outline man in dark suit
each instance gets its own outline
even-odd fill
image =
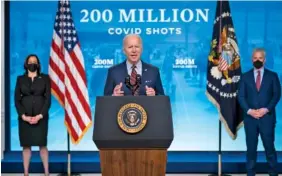
[[[244,122],[246,138],[247,152],[247,161],[246,165],[247,169],[247,176],[255,176],[255,168],[257,156],[257,152],[258,136],[260,135],[262,140],[266,155],[267,160],[270,166],[269,175],[274,176],[278,176],[277,167],[277,156],[274,144],[275,134],[275,128],[276,120],[275,107],[280,99],[281,93],[281,86],[278,77],[276,73],[264,68],[265,60],[265,50],[260,48],[253,50],[252,60],[254,68],[251,70],[243,74],[240,82],[238,98],[240,104],[243,110],[244,114]]]
[[[127,58],[126,61],[122,62],[122,63],[109,68],[108,72],[105,86],[104,91],[104,95],[116,96],[131,95],[144,95],[151,96],[160,95],[164,95],[164,92],[160,76],[159,69],[156,67],[141,61],[140,57],[142,52],[142,40],[139,36],[134,34],[130,34],[125,37],[123,41],[123,50]]]

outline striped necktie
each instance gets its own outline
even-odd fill
[[[259,69],[257,72],[256,83],[256,87],[258,91],[260,90],[261,82],[261,74]]]
[[[136,96],[138,95],[138,89],[136,84],[137,82],[137,78],[136,65],[133,65],[132,68],[132,70],[130,78],[130,83],[131,85],[135,85],[133,88],[133,95]]]

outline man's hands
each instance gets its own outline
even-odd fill
[[[124,95],[124,91],[121,91],[122,85],[122,81],[121,83],[115,86],[114,90],[112,95],[115,96],[123,96]]]
[[[149,87],[146,85],[145,87],[146,91],[146,95],[149,96],[155,96],[156,92],[155,91],[153,88]]]
[[[258,109],[252,109],[248,110],[247,114],[251,115],[252,117],[258,119],[262,118],[265,114],[269,112],[270,111],[266,108],[262,108]]]
[[[116,85],[113,92],[112,96],[124,96],[124,91],[121,90],[122,86],[122,83],[121,83],[117,85]],[[155,90],[153,88],[149,87],[146,85],[145,88],[147,97],[148,96],[155,96],[156,94]]]

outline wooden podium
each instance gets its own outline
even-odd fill
[[[167,151],[173,139],[173,131],[171,109],[169,98],[166,96],[157,96],[153,97],[141,96],[134,96],[116,97],[106,96],[104,97],[97,97],[96,101],[95,118],[94,125],[93,140],[99,150],[100,158],[100,163],[102,176],[165,176],[167,159]],[[147,122],[144,128],[139,133],[128,133],[122,130],[118,123],[118,113],[123,106],[131,103],[137,104],[143,107],[147,115]]]
[[[158,149],[153,150],[149,149],[133,149],[115,150],[104,149],[100,150],[101,170],[103,176],[165,176],[166,170],[167,154],[167,150],[163,149],[158,150]]]

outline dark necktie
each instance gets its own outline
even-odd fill
[[[134,64],[132,67],[132,70],[130,78],[130,84],[132,85],[136,85],[134,86],[133,87],[133,92],[134,96],[138,95],[137,85],[136,84],[137,80],[137,76],[136,67]]]
[[[256,87],[258,91],[259,91],[261,84],[261,74],[259,69],[257,72],[256,83]]]

